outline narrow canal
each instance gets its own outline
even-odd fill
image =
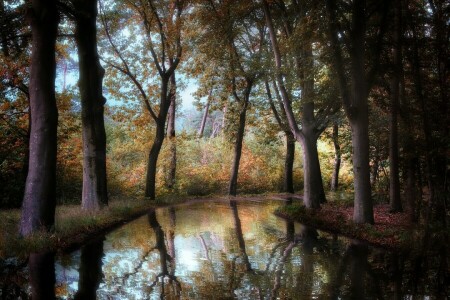
[[[57,297],[63,299],[387,299],[439,299],[427,294],[430,284],[414,275],[413,264],[399,254],[367,246],[363,243],[320,231],[276,217],[272,212],[283,203],[250,201],[242,202],[217,201],[213,202],[198,202],[166,208],[160,208],[101,237],[73,252],[64,255],[44,254],[32,254],[23,275],[25,279],[13,288],[3,285],[1,299],[6,299],[33,294],[45,299],[48,292],[55,288]]]

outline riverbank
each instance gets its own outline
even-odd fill
[[[389,204],[380,204],[374,206],[374,214],[375,222],[373,225],[369,224],[356,224],[352,221],[353,215],[353,207],[337,201],[334,201],[323,204],[319,210],[308,209],[299,202],[294,202],[293,204],[280,207],[275,214],[281,217],[293,220],[320,230],[338,234],[351,238],[365,241],[373,245],[384,248],[394,250],[403,250],[410,249],[415,236],[418,231],[413,223],[411,223],[406,212],[398,213],[389,213]]]
[[[5,259],[9,257],[15,257],[21,259],[26,257],[29,253],[62,250],[70,250],[88,241],[93,238],[144,214],[151,209],[180,202],[179,199],[169,198],[156,201],[152,201],[143,199],[114,199],[110,202],[108,207],[96,212],[87,212],[81,209],[80,205],[58,205],[56,209],[55,220],[55,227],[52,233],[44,232],[38,232],[26,238],[22,238],[18,235],[18,231],[20,218],[20,210],[16,209],[0,210],[0,259]]]
[[[144,199],[113,199],[108,207],[98,212],[92,213],[83,211],[79,205],[62,205],[57,207],[56,212],[55,230],[51,233],[39,232],[25,239],[18,236],[18,227],[20,216],[20,210],[0,210],[0,259],[11,257],[26,258],[29,253],[37,252],[63,250],[67,251],[85,243],[90,240],[142,215],[154,208],[169,205],[177,204],[194,200],[208,201],[229,199],[229,197],[221,196],[211,196],[193,199],[180,196],[175,196],[170,198],[163,198],[157,201],[151,201]],[[297,221],[316,228],[367,241],[372,244],[386,248],[395,249],[401,249],[407,247],[411,242],[413,230],[406,213],[390,214],[387,205],[375,205],[375,225],[361,225],[355,224],[351,221],[353,208],[338,201],[331,201],[323,205],[321,209],[316,211],[307,209],[302,205],[300,196],[294,194],[294,204],[283,206],[276,211],[277,215]],[[275,200],[285,201],[289,197],[284,194],[266,194],[262,195],[245,195],[232,198],[236,200],[252,200],[256,201]]]

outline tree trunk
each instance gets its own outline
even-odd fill
[[[319,208],[321,203],[325,202],[325,196],[322,179],[317,147],[317,135],[304,127],[302,129],[303,134],[300,141],[302,146],[303,154],[304,192],[304,203],[307,208]]]
[[[97,50],[96,29],[97,1],[83,0],[76,0],[74,4],[76,11],[76,26],[75,35],[78,49],[79,65],[80,73],[79,84],[81,100],[82,116],[83,152],[83,175],[82,208],[90,211],[99,209],[104,205],[108,205],[106,164],[106,136],[104,124],[104,105],[106,101],[102,93],[102,83],[104,74],[104,70],[100,64]]]
[[[346,71],[345,62],[342,52],[343,45],[339,38],[339,30],[336,1],[328,0],[327,7],[330,19],[329,24],[331,44],[333,52],[334,64],[335,69],[338,75],[343,104],[352,129],[353,173],[354,171],[354,189],[355,193],[353,218],[356,223],[373,223],[374,221],[371,193],[369,158],[369,142],[368,127],[369,123],[368,112],[368,96],[370,84],[369,80],[376,73],[378,66],[377,59],[382,51],[377,51],[374,62],[368,76],[366,73],[365,49],[366,43],[366,20],[367,22],[366,4],[364,0],[355,0],[352,4],[352,23],[348,38],[351,42],[350,57],[350,65],[351,83],[349,87]]]
[[[297,72],[302,81],[302,113],[301,117],[302,129],[300,130],[293,112],[290,96],[285,86],[281,70],[282,68],[282,59],[267,1],[263,1],[266,23],[271,41],[273,54],[274,54],[275,66],[277,70],[276,77],[280,92],[289,127],[296,140],[303,145],[304,159],[304,202],[307,207],[314,208],[319,208],[321,202],[325,202],[325,195],[321,176],[316,143],[318,136],[315,129],[314,104],[314,81],[313,77],[297,68]],[[311,72],[312,62],[313,64],[311,44],[306,44],[302,52],[305,57],[304,65],[308,72]]]
[[[293,168],[295,156],[295,140],[293,134],[289,131],[285,131],[286,152],[285,157],[284,175],[283,192],[290,193],[294,193],[293,174]]]
[[[407,162],[406,171],[406,183],[405,194],[407,201],[409,213],[410,220],[417,223],[418,218],[418,214],[416,213],[417,189],[416,185],[417,183],[415,169],[416,169],[417,159],[415,158],[409,157]]]
[[[160,110],[156,120],[156,129],[154,141],[149,153],[149,157],[147,166],[146,187],[145,192],[145,196],[152,200],[154,200],[156,196],[156,180],[157,162],[159,155],[165,136],[165,124],[170,103],[167,99],[168,79],[166,75],[161,81]]]
[[[367,109],[366,112],[361,112],[355,120],[351,121],[352,135],[353,161],[354,183],[354,207],[353,220],[357,223],[374,223],[373,208],[371,194],[370,176],[369,157],[369,147],[368,122]]]
[[[244,135],[246,118],[247,109],[249,98],[250,91],[248,88],[248,94],[246,91],[242,105],[239,115],[239,123],[235,142],[234,151],[234,157],[232,166],[228,193],[232,196],[237,196],[237,185],[238,175],[240,160],[242,152],[242,147]]]
[[[401,1],[398,0],[395,9],[394,27],[393,42],[394,46],[392,50],[394,71],[392,75],[391,82],[390,108],[389,131],[389,169],[390,191],[390,212],[399,212],[403,211],[400,196],[399,165],[398,129],[398,121],[397,121],[399,101],[399,88],[402,65],[401,60],[401,45],[400,41],[401,37]]]
[[[176,175],[176,166],[177,162],[176,143],[175,127],[176,109],[176,84],[175,71],[170,78],[171,87],[169,95],[170,99],[170,105],[168,115],[168,122],[167,135],[169,139],[170,157],[169,169],[168,172],[166,182],[167,187],[170,189],[175,185]]]
[[[335,158],[333,171],[330,189],[332,191],[337,191],[339,184],[339,174],[341,162],[341,151],[339,143],[338,134],[338,132],[339,128],[337,123],[334,123],[333,128],[333,142],[335,150]]]
[[[25,236],[41,229],[49,230],[54,224],[56,197],[55,199],[56,189],[57,128],[58,116],[55,95],[55,75],[56,71],[55,52],[55,46],[58,22],[58,14],[55,1],[33,0],[29,12],[32,34],[32,46],[29,90],[30,94],[31,125],[29,166],[25,189],[20,226],[20,235]]]
[[[202,118],[200,127],[198,133],[198,137],[201,138],[203,137],[204,130],[208,115],[210,103],[211,93],[210,93],[207,99],[207,102],[205,107],[203,116]]]

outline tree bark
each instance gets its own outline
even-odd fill
[[[245,129],[246,116],[251,86],[246,89],[243,101],[241,105],[239,116],[239,121],[237,133],[234,148],[234,157],[231,172],[229,187],[228,193],[232,196],[237,196],[237,185],[239,168],[240,160],[242,152],[242,147]]]
[[[341,162],[341,151],[339,143],[339,138],[338,136],[339,128],[337,123],[333,123],[333,142],[335,150],[335,158],[333,171],[330,189],[332,191],[337,191],[339,184],[339,174]]]
[[[152,200],[154,200],[156,196],[156,180],[157,162],[158,158],[165,136],[165,124],[170,104],[167,100],[168,81],[169,77],[166,76],[162,76],[161,83],[160,106],[160,110],[158,115],[156,119],[156,124],[155,137],[151,148],[149,154],[147,169],[146,183],[145,196]]]
[[[169,168],[167,176],[166,184],[169,189],[173,188],[175,184],[176,178],[177,152],[176,143],[175,122],[176,116],[176,84],[175,71],[170,78],[170,86],[171,86],[169,94],[170,101],[170,105],[168,113],[168,122],[167,135],[169,139],[170,157]]]
[[[56,166],[57,144],[57,129],[58,115],[55,96],[55,76],[56,72],[55,47],[58,22],[58,14],[55,1],[33,0],[29,12],[32,35],[32,46],[29,90],[30,94],[31,125],[29,166],[25,189],[20,226],[20,235],[25,236],[41,229],[49,230],[54,224],[56,197]]]
[[[345,110],[351,126],[352,134],[353,167],[354,177],[354,207],[353,220],[357,223],[374,223],[373,208],[371,194],[369,156],[369,132],[368,101],[369,83],[368,76],[365,71],[365,46],[366,24],[366,4],[364,0],[354,0],[352,7],[352,29],[349,37],[351,41],[350,58],[351,87],[349,88],[347,81],[346,69],[344,63],[341,46],[338,36],[338,26],[336,13],[337,9],[335,1],[327,0],[327,6],[330,18],[329,26],[330,30],[330,36],[334,60],[334,66],[339,78],[339,83]],[[376,71],[377,66],[376,59],[369,77]]]
[[[200,126],[198,133],[198,137],[201,138],[203,137],[203,135],[207,119],[209,111],[210,101],[211,95],[211,91],[208,97],[206,104]]]
[[[317,135],[303,127],[303,134],[300,140],[302,147],[303,153],[304,191],[304,203],[307,208],[319,208],[321,203],[325,202],[325,196],[321,174],[321,172],[317,148]]]
[[[99,57],[97,50],[97,31],[96,27],[97,7],[97,1],[83,0],[78,0],[74,2],[76,13],[75,25],[76,23],[75,38],[77,43],[78,51],[80,75],[79,84],[81,100],[82,118],[83,152],[83,175],[82,208],[90,211],[99,209],[103,206],[108,204],[106,166],[106,136],[104,122],[104,105],[107,100],[103,97],[102,88],[103,77],[105,72],[100,64]]]
[[[401,56],[401,37],[402,33],[401,26],[401,17],[402,9],[401,0],[397,0],[394,15],[394,22],[393,45],[392,53],[393,57],[393,68],[394,68],[391,80],[390,110],[389,129],[389,164],[390,196],[390,212],[399,212],[403,211],[400,196],[399,163],[398,129],[398,123],[397,119],[398,115],[399,97],[399,87],[402,67]]]
[[[293,193],[295,192],[294,188],[293,177],[293,168],[295,157],[295,140],[293,134],[289,131],[285,131],[286,154],[285,154],[284,177],[283,188],[283,192],[290,193],[294,194]]]

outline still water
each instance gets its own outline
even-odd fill
[[[273,212],[282,202],[199,202],[158,209],[66,255],[34,254],[30,256],[26,274],[27,279],[20,292],[14,291],[15,295],[34,295],[36,299],[50,299],[54,290],[57,298],[66,299],[322,299],[442,299],[437,296],[433,297],[425,296],[427,284],[422,288],[412,281],[414,277],[405,274],[405,262],[399,255],[367,246],[360,242],[350,240],[276,217]],[[2,298],[7,298],[6,289]]]

